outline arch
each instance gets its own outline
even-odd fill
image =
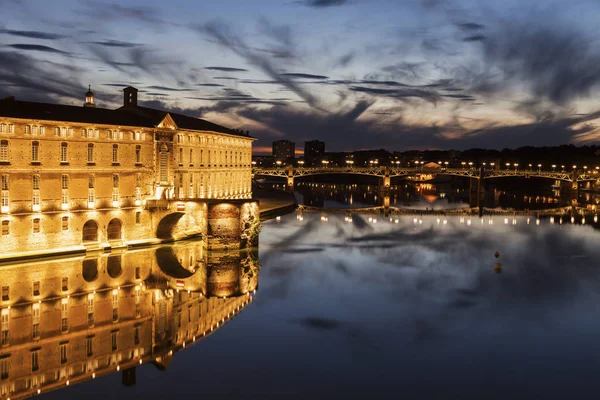
[[[172,278],[181,279],[188,278],[195,274],[184,268],[177,258],[174,251],[172,247],[161,247],[156,250],[156,257],[158,265],[161,271]]]
[[[107,236],[108,240],[117,240],[122,239],[122,224],[120,220],[116,218],[110,221],[107,227]]]
[[[87,259],[82,261],[82,276],[86,282],[93,282],[98,276],[98,263],[97,259]]]
[[[96,221],[92,220],[88,220],[84,225],[82,231],[82,241],[85,242],[94,242],[98,241],[98,224]]]
[[[174,228],[177,223],[185,214],[182,212],[171,213],[167,215],[158,223],[156,237],[160,239],[172,239],[172,233]]]
[[[112,256],[109,256],[107,260],[107,272],[110,277],[114,279],[120,276],[122,272],[122,259],[121,255],[116,255]]]

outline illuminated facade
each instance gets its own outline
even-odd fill
[[[116,110],[97,108],[93,93],[88,90],[84,107],[17,101],[11,97],[0,101],[0,170],[1,182],[0,205],[0,244],[5,256],[36,251],[64,252],[122,247],[158,238],[159,227],[163,236],[173,237],[173,233],[206,234],[208,226],[206,219],[211,204],[221,199],[240,205],[251,200],[251,156],[253,139],[244,132],[225,128],[207,121],[173,113],[137,106],[137,88],[124,88],[124,105]],[[168,226],[159,226],[162,220],[175,212],[181,215]]]
[[[216,331],[251,302],[258,285],[258,260],[256,252],[237,252],[207,253],[200,242],[182,244],[141,251],[128,251],[118,255],[69,259],[13,265],[0,270],[1,293],[0,306],[1,323],[0,338],[0,399],[22,398],[60,388],[119,371],[123,372],[123,383],[135,383],[135,366],[151,362],[161,369],[167,368],[174,354]]]

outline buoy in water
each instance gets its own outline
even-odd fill
[[[494,254],[495,258],[499,258],[500,254],[497,250]]]

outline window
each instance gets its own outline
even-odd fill
[[[0,314],[1,322],[0,321],[1,338],[1,343],[0,344],[3,346],[7,346],[9,343],[9,311],[11,311],[7,308],[3,308]],[[3,288],[3,293],[4,291],[4,286]]]
[[[69,299],[64,297],[61,301],[61,330],[63,333],[68,331],[68,305]]]
[[[40,283],[39,281],[35,281],[34,283],[33,281],[33,296],[39,296],[40,294]]]
[[[1,199],[0,206],[1,204],[1,209],[0,209],[2,213],[7,213],[9,210],[9,176],[7,175],[2,175],[1,184]]]
[[[93,175],[89,176],[88,185],[88,207],[94,208],[95,198],[95,180]]]
[[[106,135],[107,139],[113,139],[113,131],[111,130],[107,130]]]
[[[62,137],[66,137],[67,135],[67,128],[63,127],[61,129],[61,135]]]
[[[141,222],[141,212],[136,212],[135,215],[135,222],[136,224],[140,224]]]
[[[38,370],[39,368],[39,350],[35,350],[31,352],[31,371],[34,372]]]
[[[14,133],[14,126],[13,124],[9,124],[8,127],[8,133],[10,134]]]
[[[118,203],[119,199],[119,176],[118,174],[114,174],[113,177],[113,192],[112,196],[113,206],[117,206],[113,203]]]
[[[56,127],[54,129],[54,136],[59,136],[60,134],[60,128]]]
[[[160,153],[160,172],[159,170],[160,179],[161,183],[167,183],[168,181],[168,154],[167,149],[163,148]]]
[[[34,218],[33,221],[33,233],[39,233],[40,231],[40,218]]]
[[[32,338],[35,339],[39,339],[40,333],[39,325],[40,323],[40,305],[39,303],[36,303],[32,304]]]
[[[89,129],[88,128],[87,133],[88,138],[93,138],[94,136],[94,131],[93,129]]]
[[[67,343],[61,343],[60,346],[60,356],[61,364],[63,364],[67,363]]]
[[[141,147],[140,145],[136,145],[135,150],[135,163],[141,163]]]
[[[136,318],[139,318],[141,315],[141,299],[140,286],[136,286],[135,289],[135,306]]]
[[[86,338],[86,350],[88,358],[93,356],[93,336],[92,338],[91,336]]]
[[[112,351],[116,351],[118,346],[117,345],[117,333],[119,332],[113,331],[115,332],[111,332],[111,349]]]
[[[68,277],[63,277],[62,280],[62,291],[68,291]]]
[[[7,220],[3,220],[2,223],[2,235],[8,235],[9,233],[9,221]]]
[[[183,165],[183,150],[181,147],[179,150],[179,165]]]
[[[8,140],[3,140],[1,141],[0,142],[0,162],[8,162],[9,160],[9,145]]]
[[[29,125],[25,125],[24,130],[24,134],[31,134],[31,126]]]
[[[118,291],[119,290],[115,289],[112,292],[112,318],[113,322],[119,321],[118,320]]]
[[[39,142],[35,141],[32,142],[31,153],[31,161],[34,162],[39,162]]]
[[[0,133],[6,133],[6,131],[7,125],[3,123],[1,124],[0,125]]]
[[[44,126],[40,126],[39,129],[39,134],[40,136],[44,136],[45,134],[45,128]]]
[[[91,294],[88,294],[88,326],[93,326],[94,324],[94,301],[95,301],[93,293],[89,293]]]
[[[32,178],[32,187],[33,191],[32,196],[32,207],[33,211],[39,211],[40,209],[40,176],[38,175],[33,175]]]
[[[63,216],[61,220],[62,225],[62,229],[63,231],[67,231],[69,228],[69,217],[67,216]]]
[[[139,326],[135,326],[134,329],[134,344],[137,345],[140,343],[140,331]]]
[[[190,149],[189,152],[189,162],[190,166],[193,165],[193,149]]]
[[[66,142],[62,142],[61,144],[60,161],[62,163],[68,163],[68,145]]]
[[[74,132],[73,128],[68,128],[68,135],[69,137],[73,137],[74,136]]]
[[[119,162],[118,151],[118,146],[119,145],[115,144],[112,149],[112,161],[113,163],[117,163]]]
[[[4,380],[9,378],[10,366],[10,357],[4,357],[0,359],[0,379]]]
[[[62,175],[61,178],[61,198],[62,206],[63,210],[68,208],[69,198],[69,179],[68,175]]]
[[[83,128],[82,127],[80,135],[81,137],[85,137],[87,136],[86,131],[86,130],[87,129]]]
[[[89,163],[93,163],[94,161],[94,144],[90,144],[92,143],[88,144],[87,157],[87,162]]]

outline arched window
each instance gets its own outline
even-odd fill
[[[98,225],[95,221],[91,220],[88,220],[84,225],[82,231],[82,241],[85,242],[93,242],[98,241]]]
[[[107,227],[107,234],[108,240],[116,240],[121,239],[122,235],[122,224],[119,220],[115,218],[110,221]]]

